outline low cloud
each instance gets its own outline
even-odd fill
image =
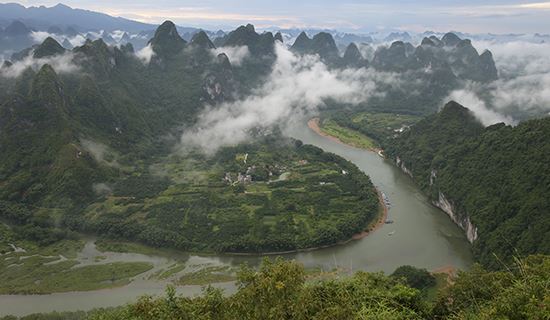
[[[380,74],[368,69],[329,70],[325,64],[321,62],[317,56],[308,56],[300,57],[293,54],[281,44],[277,44],[276,49],[277,58],[272,71],[267,81],[250,95],[242,100],[207,108],[199,117],[199,121],[197,125],[183,134],[181,138],[181,148],[198,147],[210,154],[216,151],[219,147],[241,143],[251,138],[252,132],[262,132],[276,125],[283,126],[294,119],[315,113],[325,100],[330,99],[340,102],[354,104],[366,101],[371,97],[378,94],[376,90],[376,80],[391,81],[392,77],[388,74]]]
[[[477,48],[484,48],[488,49],[493,53],[496,64],[499,70],[499,76],[504,79],[508,79],[526,75],[546,73],[550,73],[550,43],[536,43],[528,41],[512,41],[508,42],[486,41],[475,41],[474,44]]]
[[[507,124],[515,124],[515,121],[510,117],[501,114],[496,111],[489,109],[484,101],[478,97],[478,95],[471,90],[466,89],[462,89],[453,91],[445,100],[446,101],[452,100],[457,102],[471,110],[476,117],[483,125],[488,126],[494,124],[503,122]]]
[[[121,40],[126,32],[122,30],[115,30],[111,32],[110,35],[116,42],[121,41]]]
[[[212,50],[213,55],[217,56],[218,54],[225,53],[228,57],[232,65],[236,66],[240,66],[244,60],[250,56],[250,52],[248,46],[234,46],[230,47],[223,47],[217,48]]]
[[[83,45],[85,43],[86,39],[83,35],[78,35],[71,37],[49,33],[44,31],[34,31],[31,33],[31,37],[34,43],[39,44],[43,42],[46,38],[50,37],[54,39],[61,44],[66,40],[74,47]]]
[[[112,194],[113,190],[112,189],[108,184],[104,183],[96,183],[92,185],[92,188],[95,194],[101,196]]]
[[[148,65],[155,54],[155,53],[151,45],[150,44],[136,52],[136,57],[145,64]]]
[[[56,37],[56,35],[43,31],[34,31],[31,33],[31,37],[34,43],[42,43],[46,38],[51,37],[55,39]]]
[[[33,58],[31,53],[22,60],[14,62],[12,66],[0,70],[0,76],[7,78],[16,78],[28,68],[32,68],[34,70],[40,69],[43,65],[48,64],[58,73],[62,74],[65,73],[72,73],[79,70],[79,66],[74,61],[74,54],[71,52],[59,55],[37,59]]]
[[[523,118],[550,114],[550,43],[535,43],[524,41],[502,42],[477,42],[476,45],[482,48],[487,48],[492,51],[499,71],[499,79],[483,89],[488,96],[487,100],[495,110],[509,114],[515,114]]]
[[[545,74],[535,74],[523,76],[506,81],[501,81],[497,82],[495,87],[492,91],[493,103],[496,108],[505,112],[523,112],[530,115],[550,114],[550,73]]]
[[[81,139],[80,143],[83,149],[90,153],[97,162],[105,164],[109,166],[119,168],[120,166],[116,159],[114,154],[109,148],[109,147],[102,143],[91,140],[85,139]]]

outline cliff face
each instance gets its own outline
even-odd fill
[[[472,223],[469,216],[466,214],[458,214],[453,205],[446,197],[443,193],[439,192],[438,194],[439,196],[437,200],[432,200],[432,204],[444,211],[452,220],[454,222],[463,229],[466,233],[467,238],[470,243],[472,243],[477,240],[478,236],[477,228]]]
[[[451,100],[439,113],[429,116],[422,120],[388,144],[384,146],[386,155],[395,161],[396,165],[409,176],[413,178],[416,183],[429,197],[432,204],[438,207],[448,214],[451,219],[466,232],[468,240],[473,243],[478,239],[478,227],[482,226],[473,225],[472,220],[480,223],[476,214],[478,208],[464,207],[464,203],[457,201],[462,193],[455,193],[455,185],[448,181],[461,179],[455,174],[460,167],[457,163],[465,155],[470,153],[469,144],[463,145],[464,141],[475,139],[484,133],[485,128],[468,109]],[[452,35],[445,40],[453,42]],[[447,150],[451,148],[452,152]]]
[[[550,210],[550,164],[547,157],[550,152],[550,117],[526,121],[514,127],[503,124],[497,124],[485,128],[468,109],[454,102],[450,102],[438,113],[427,117],[383,145],[385,154],[391,159],[407,174],[414,177],[415,182],[430,198],[433,204],[445,211],[465,232],[469,241],[473,243],[473,252],[476,260],[489,268],[501,268],[503,263],[513,262],[516,256],[541,253],[550,254],[550,220],[547,215]]]
[[[405,164],[398,155],[396,158],[396,163],[399,168],[405,173],[412,178],[414,178],[414,177],[411,171],[407,168]]]
[[[431,198],[431,203],[442,210],[450,217],[452,221],[465,231],[468,241],[473,244],[478,238],[478,228],[472,223],[469,215],[458,212],[453,204],[441,191],[437,190],[438,198],[436,199]],[[407,175],[414,179],[414,177],[411,171],[400,157],[398,155],[395,161],[397,166]],[[429,179],[430,179],[429,184],[430,188],[436,188],[437,171],[432,170]]]

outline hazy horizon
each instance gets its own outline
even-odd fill
[[[234,0],[224,1],[203,1],[199,4],[193,1],[162,0],[152,4],[142,0],[134,1],[80,1],[66,0],[61,3],[74,8],[91,10],[151,24],[158,24],[166,20],[173,20],[177,25],[210,29],[230,29],[245,23],[252,23],[259,28],[299,28],[330,29],[355,33],[402,31],[420,32],[427,31],[444,32],[452,30],[471,33],[547,33],[547,29],[540,26],[550,26],[550,2],[502,0],[493,0],[480,4],[476,1],[443,1],[425,0],[421,1],[401,0],[389,3],[379,0],[365,2],[354,0],[339,1],[331,0],[293,2],[284,0],[274,4],[268,1],[256,1],[252,3]],[[58,4],[60,0],[42,1],[9,1],[26,6],[45,6],[50,7]]]

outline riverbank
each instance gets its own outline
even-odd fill
[[[324,137],[335,142],[351,147],[370,151],[375,152],[379,154],[382,152],[382,149],[374,147],[363,147],[342,141],[341,139],[333,135],[327,133],[321,129],[320,122],[320,117],[316,117],[311,119],[308,121],[308,127],[312,130],[319,135]]]
[[[380,190],[377,190],[378,195],[381,209],[381,213],[376,220],[369,225],[366,230],[353,236],[351,239],[344,243],[347,243],[352,240],[358,240],[362,239],[370,234],[370,233],[375,231],[382,227],[387,219],[388,209],[381,194]],[[320,117],[316,117],[308,120],[308,127],[316,133],[321,136],[338,143],[355,148],[363,149],[375,152],[380,155],[383,149],[375,148],[360,148],[356,146],[348,144],[336,137],[328,134],[323,131],[320,126]]]
[[[370,234],[371,233],[381,228],[385,223],[387,219],[388,215],[388,208],[384,201],[382,194],[378,189],[377,192],[380,204],[380,212],[376,220],[372,222],[369,225],[366,230],[358,234],[354,235],[352,239],[355,240],[359,240],[364,238]]]
[[[380,156],[383,157],[383,150],[376,148],[361,148],[344,142],[337,137],[331,135],[323,131],[320,126],[320,117],[316,117],[308,120],[308,127],[317,134],[332,141],[345,145],[349,147],[357,148],[375,152]],[[384,209],[384,213],[376,223],[370,228],[366,231],[354,236],[354,240],[358,240],[363,238],[367,236],[371,232],[376,230],[382,226],[385,222],[387,218],[388,211],[380,191],[378,191],[379,197],[381,204]],[[436,268],[431,271],[432,274],[445,274],[447,282],[452,282],[452,280],[456,275],[458,270],[455,266],[451,265],[447,265],[442,267]],[[441,209],[438,205],[437,207]]]

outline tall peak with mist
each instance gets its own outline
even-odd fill
[[[223,46],[236,47],[243,46],[247,46],[251,54],[255,56],[274,55],[274,44],[275,40],[271,32],[267,32],[259,35],[255,30],[254,26],[250,24],[247,25],[239,27],[235,30],[229,33],[225,38],[223,42]]]
[[[384,70],[399,71],[408,68],[408,64],[409,60],[407,56],[407,47],[403,41],[394,41],[389,48],[383,46],[377,49],[373,58],[372,65],[379,69]]]
[[[290,49],[296,52],[302,54],[318,54],[322,58],[326,60],[334,60],[339,57],[339,52],[333,37],[332,35],[326,32],[320,32],[310,39],[305,32],[301,32]]]
[[[492,53],[489,50],[485,50],[480,56],[480,65],[481,71],[484,75],[486,80],[494,80],[498,79],[498,73]]]
[[[35,58],[41,58],[62,54],[65,52],[65,48],[59,44],[56,40],[51,37],[47,37],[34,51],[33,56]]]
[[[293,51],[301,53],[306,53],[310,46],[311,40],[303,30],[296,39],[291,48]]]
[[[166,21],[158,27],[153,38],[149,42],[156,54],[160,56],[167,56],[174,55],[178,53],[185,47],[186,41],[180,36],[174,23],[170,21]]]
[[[424,37],[421,43],[421,46],[436,46],[436,45],[432,39],[425,37]]]
[[[190,44],[200,48],[212,49],[216,47],[214,45],[208,36],[205,32],[201,30],[194,35],[190,41]]]
[[[443,36],[441,40],[445,46],[456,46],[461,40],[457,35],[451,32],[449,32]]]
[[[476,135],[481,133],[484,129],[484,127],[471,110],[455,101],[450,101],[445,105],[437,115],[437,121],[439,126],[445,128],[450,132],[460,133],[462,135]]]
[[[366,67],[368,63],[366,59],[364,59],[359,49],[356,44],[352,42],[353,43],[350,43],[346,49],[342,59],[343,65],[346,67]]]
[[[250,47],[250,46],[258,41],[259,35],[255,31],[254,26],[250,24],[246,26],[240,26],[235,30],[229,33],[225,42],[223,46],[242,46],[246,45]]]
[[[217,55],[217,62],[222,68],[223,69],[231,69],[231,65],[230,61],[228,57],[225,53],[221,53]]]
[[[338,56],[339,52],[333,37],[330,33],[324,32],[320,32],[313,37],[311,43],[311,51],[318,54],[324,58],[333,58]]]

